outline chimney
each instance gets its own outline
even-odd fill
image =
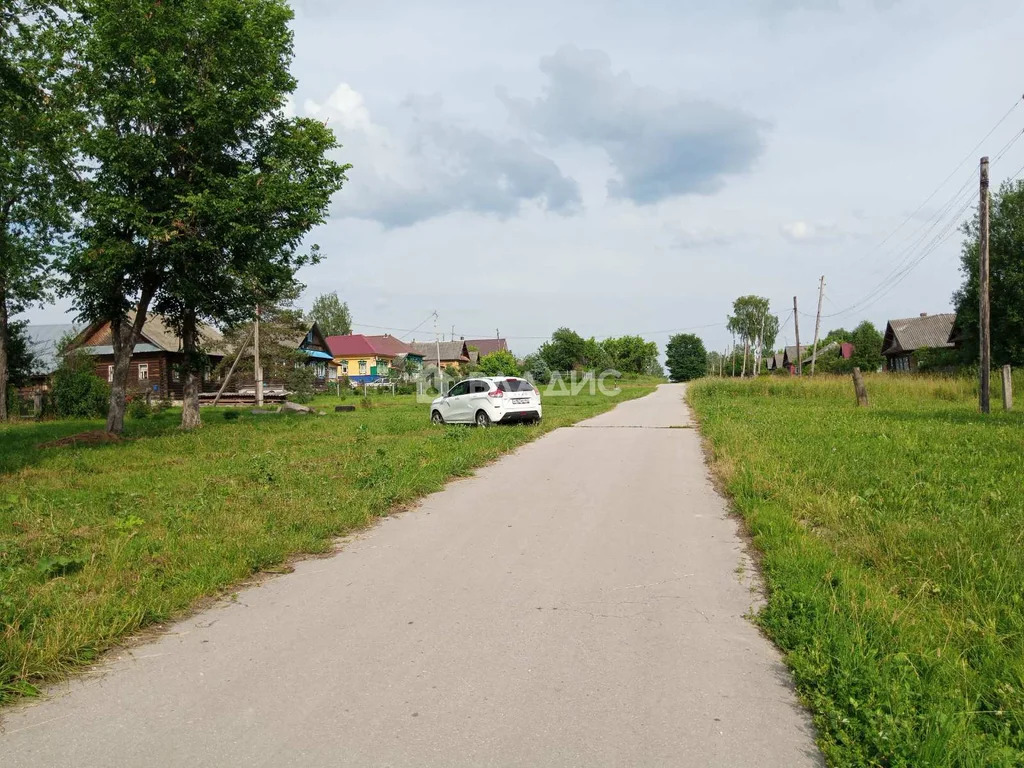
[[[928,316],[928,313],[926,312],[921,312],[920,315],[921,318],[924,318]]]

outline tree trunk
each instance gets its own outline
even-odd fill
[[[184,356],[183,385],[183,407],[181,425],[182,429],[189,430],[201,426],[201,419],[199,407],[200,381],[200,373],[197,356],[198,339],[197,322],[195,312],[189,312],[185,318],[182,328],[182,337]]]
[[[6,291],[0,285],[0,422],[5,422],[9,419],[7,391],[9,378],[8,343],[9,319],[6,296]]]
[[[133,319],[129,323],[129,316],[122,316],[111,319],[111,333],[114,358],[114,367],[106,428],[107,433],[119,434],[123,433],[131,359],[136,341],[145,322],[152,293],[144,294],[140,301]]]
[[[746,375],[747,360],[748,352],[749,342],[745,341],[744,344],[744,351],[743,362],[742,366],[741,377],[745,377]]]

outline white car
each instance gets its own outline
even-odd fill
[[[459,382],[444,395],[435,399],[431,405],[430,419],[433,424],[454,423],[472,423],[485,428],[493,423],[527,422],[536,423],[542,418],[541,394],[529,381],[516,377],[476,377]]]

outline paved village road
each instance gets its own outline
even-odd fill
[[[794,768],[821,765],[808,718],[798,705],[779,655],[744,617],[756,600],[749,583],[749,563],[725,504],[709,483],[696,430],[672,428],[691,424],[680,385],[664,385],[653,394],[571,428],[559,429],[348,541],[335,557],[300,562],[293,573],[241,591],[237,599],[183,620],[154,641],[118,654],[96,671],[51,691],[47,699],[5,711],[0,736],[0,767],[113,768],[120,766],[324,766],[582,766],[745,766]]]

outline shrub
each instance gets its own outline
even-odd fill
[[[145,397],[140,395],[136,395],[131,398],[128,403],[127,410],[128,416],[133,419],[144,419],[149,417],[152,412],[150,405],[146,402]]]
[[[518,364],[513,354],[507,350],[501,349],[480,357],[478,368],[481,374],[488,376],[517,376],[521,373]]]
[[[311,368],[305,366],[300,367],[289,370],[284,377],[284,387],[290,393],[289,397],[293,401],[299,403],[306,403],[312,400],[314,393],[315,376]]]
[[[86,355],[79,353],[72,353],[65,356],[53,377],[51,393],[54,413],[61,418],[90,418],[101,417],[106,414],[110,395],[109,385],[94,374],[92,360]]]
[[[523,363],[523,372],[536,384],[546,384],[550,383],[552,375],[551,369],[547,362],[538,354],[532,354],[525,357]]]

